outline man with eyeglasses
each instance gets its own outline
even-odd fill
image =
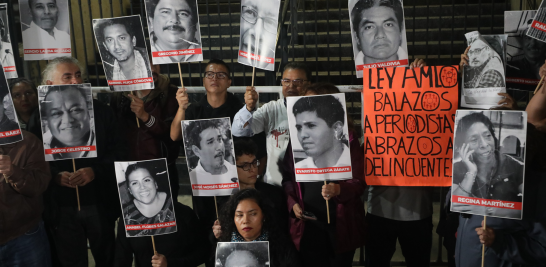
[[[280,4],[278,0],[270,0],[266,1],[260,0],[247,0],[241,2],[241,35],[238,62],[247,65],[263,69],[274,70],[274,60],[276,40],[279,9]]]
[[[468,56],[468,66],[464,66],[464,88],[477,88],[500,87],[505,87],[504,69],[502,60],[496,52],[487,44],[481,39],[477,38],[470,41],[469,46],[465,52]]]

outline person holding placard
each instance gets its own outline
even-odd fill
[[[37,89],[33,82],[26,78],[17,78],[9,81],[9,85],[11,94],[13,100],[14,106],[21,128],[25,130],[30,131],[31,128],[36,129],[36,124],[39,128],[40,124],[39,115],[37,111],[38,109],[38,94]],[[33,132],[37,137],[41,138],[41,131]]]
[[[93,158],[69,160],[58,160],[50,163],[52,178],[50,186],[46,192],[44,218],[55,242],[57,252],[61,265],[87,265],[88,259],[87,239],[96,263],[102,266],[110,266],[113,261],[115,242],[114,224],[120,213],[119,203],[116,190],[113,161],[125,158],[126,149],[120,135],[116,118],[110,107],[98,101],[93,99],[93,112],[95,120],[100,122],[95,125],[97,157]],[[61,57],[50,61],[43,72],[44,85],[80,84],[83,82],[81,77],[82,69],[76,59],[69,57]],[[75,189],[77,185],[79,191],[80,211],[78,211],[78,200]]]
[[[0,266],[12,266],[47,267],[51,266],[50,248],[42,220],[43,204],[42,194],[47,189],[51,176],[48,165],[45,161],[42,154],[43,148],[39,139],[32,134],[22,130],[23,140],[13,144],[0,146],[0,201],[0,217],[2,221],[2,231],[0,231]]]

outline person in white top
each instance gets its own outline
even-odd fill
[[[0,45],[0,62],[6,73],[6,78],[10,79],[13,78],[17,78],[17,73],[13,70],[8,70],[7,68],[11,67],[15,68],[15,63],[11,44],[8,35],[7,37],[6,25],[0,17],[0,38],[1,36]]]
[[[57,26],[59,11],[56,0],[28,0],[32,21],[27,29],[23,31],[23,45],[25,50],[30,49],[47,49],[52,48],[67,49],[71,49],[70,35],[66,32],[58,29]],[[25,53],[25,60],[37,60],[50,59],[68,54],[70,54],[70,50],[67,50],[66,53],[40,54],[42,53]]]
[[[285,99],[281,99],[267,103],[257,109],[258,95],[254,87],[248,87],[245,96],[245,101],[246,105],[235,115],[232,130],[233,136],[250,136],[265,131],[267,146],[267,167],[264,181],[272,185],[281,186],[282,176],[277,163],[279,160],[283,160],[289,141],[289,131],[287,111]],[[302,89],[309,84],[311,72],[304,63],[292,62],[285,65],[282,81],[282,92],[284,97],[299,96]]]

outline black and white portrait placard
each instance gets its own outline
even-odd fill
[[[349,4],[350,24],[355,64],[358,79],[363,78],[363,69],[389,67],[405,67],[409,65],[403,5],[402,0],[349,0]]]
[[[13,103],[11,95],[4,71],[0,71],[0,113],[0,145],[3,145],[17,142],[23,140],[23,137],[19,123],[17,119]]]
[[[114,162],[118,189],[122,210],[122,217],[126,232],[127,237],[153,236],[173,233],[177,231],[177,227],[173,201],[171,194],[170,184],[166,159],[162,158],[153,160],[130,162]]]
[[[93,108],[93,100],[91,88],[91,84],[73,84],[69,85],[38,86],[38,96],[43,139],[44,151],[46,161],[51,161],[68,159],[89,158],[97,157],[97,153],[95,127]]]
[[[233,138],[231,134],[231,125],[230,118],[224,118],[201,120],[186,120],[181,122],[183,139],[190,179],[194,196],[221,196],[230,195],[239,190],[239,186],[237,170],[235,163],[235,155],[233,145]]]
[[[172,63],[202,61],[203,57],[199,19],[197,0],[145,0],[149,36],[150,38],[153,65]]]
[[[93,22],[94,35],[97,42],[108,84],[115,91],[129,91],[149,89],[154,89],[153,78],[140,15],[129,16],[103,19],[94,19]]]
[[[294,158],[296,181],[301,182],[340,180],[344,180],[352,178],[352,171],[348,132],[345,96],[342,92],[338,94],[296,97],[287,97],[287,104],[289,129]]]
[[[241,266],[264,267],[270,266],[269,242],[265,241],[257,241],[253,242],[218,242],[216,250],[215,267],[232,267]]]
[[[3,3],[4,4],[0,4],[0,63],[3,67],[4,72],[7,79],[17,78],[18,77],[15,64],[14,55],[14,51],[12,47],[8,24],[8,17],[7,4]]]
[[[538,40],[544,42],[546,42],[546,6],[545,1],[542,1],[542,2],[534,19],[526,34],[530,37]]]
[[[265,70],[273,71],[275,64],[275,53],[278,22],[280,7],[280,0],[270,0],[266,1],[260,0],[241,0],[240,38],[238,60],[239,63]]]
[[[69,19],[70,11],[68,5],[68,0],[19,0],[20,17],[24,52],[24,60],[49,60],[63,56],[71,56],[70,23]]]
[[[461,90],[461,106],[466,108],[487,109],[498,105],[498,103],[504,97],[497,94],[506,92],[505,73],[505,61],[502,60],[505,58],[506,44],[505,37],[496,36],[484,37],[479,32],[475,31],[465,34],[470,49],[467,54],[469,58],[468,65],[463,66],[463,90]]]
[[[523,111],[494,111],[458,110],[456,114],[455,123],[452,187],[451,211],[479,215],[517,219],[522,219],[525,155],[527,128],[527,113]]]

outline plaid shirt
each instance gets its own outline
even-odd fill
[[[480,88],[499,87],[504,87],[505,83],[503,75],[496,70],[488,70],[479,77],[477,85],[476,83],[476,88]]]

